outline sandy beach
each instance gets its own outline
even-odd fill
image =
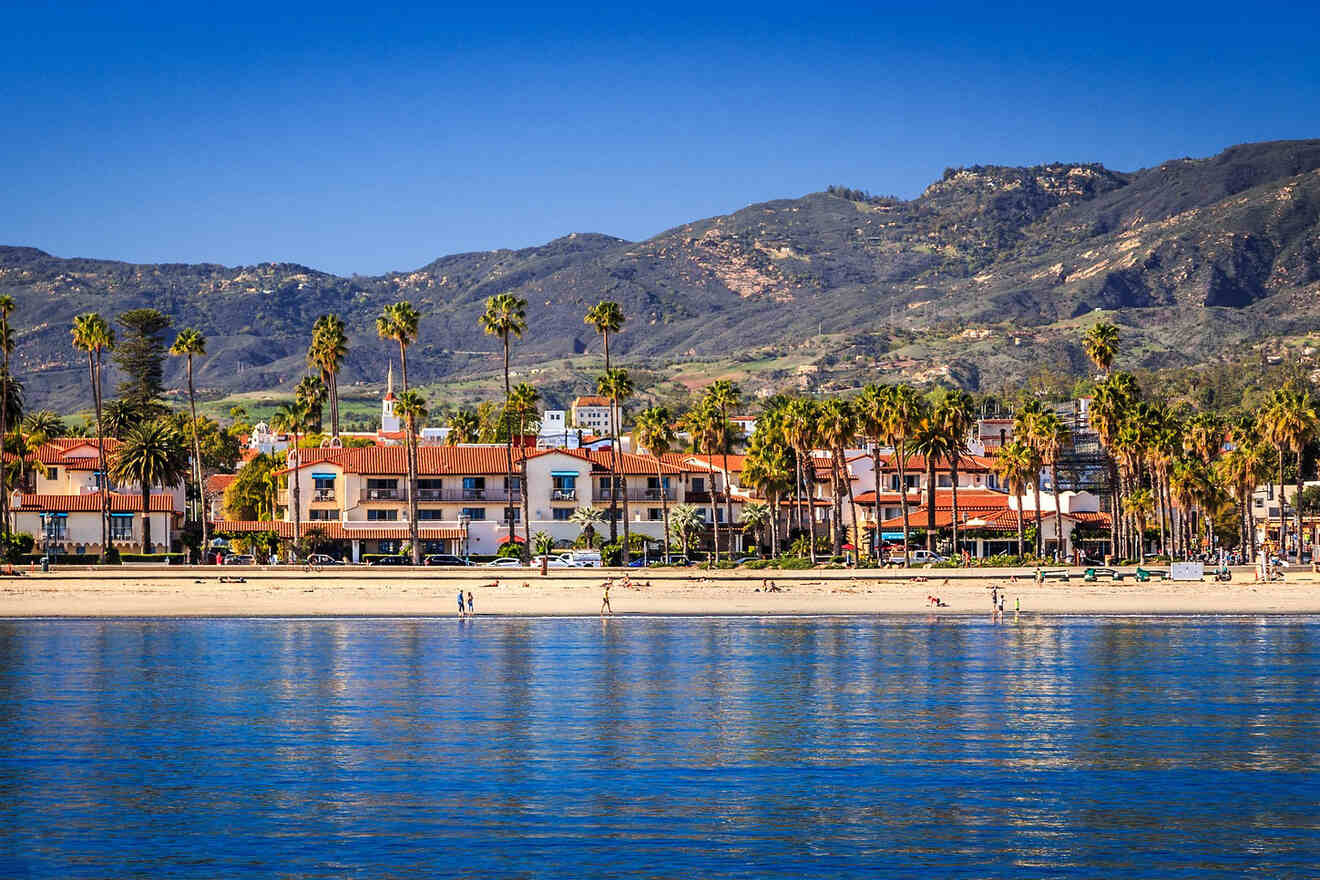
[[[825,570],[806,572],[666,571],[633,573],[631,589],[616,581],[610,601],[617,615],[858,615],[989,615],[992,586],[1006,591],[1009,616],[1019,599],[1023,614],[1320,614],[1320,575],[1296,571],[1281,583],[1253,585],[1251,571],[1240,568],[1231,583],[1199,582],[1083,582],[1080,571],[1068,582],[1035,583],[1027,574],[984,570],[891,572]],[[219,569],[211,568],[98,571],[71,569],[0,579],[0,617],[307,616],[453,616],[458,590],[473,592],[478,615],[569,616],[599,614],[603,580],[621,573],[598,570],[553,571],[544,578],[535,571],[472,569],[401,571],[356,569],[305,573],[295,569]],[[781,588],[777,593],[760,590],[765,577]],[[935,608],[926,597],[936,594],[945,605]],[[220,577],[245,578],[245,582],[222,582]]]

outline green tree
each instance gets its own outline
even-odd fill
[[[1006,487],[1016,500],[1018,541],[1018,558],[1025,557],[1025,542],[1023,509],[1023,500],[1028,482],[1033,479],[1038,472],[1037,459],[1033,450],[1023,442],[1015,438],[1000,448],[994,460],[994,470],[1005,482]]]
[[[612,368],[598,379],[597,392],[610,400],[611,419],[611,525],[615,529],[618,493],[616,484],[623,480],[622,511],[624,537],[622,547],[622,562],[626,567],[630,560],[631,542],[629,538],[629,510],[626,480],[621,477],[622,471],[618,448],[618,423],[621,418],[623,403],[631,398],[635,391],[633,383],[626,369]]]
[[[234,479],[224,491],[223,504],[226,520],[275,520],[274,505],[270,496],[273,472],[282,464],[274,455],[259,454],[239,468]]]
[[[105,562],[105,554],[109,545],[108,538],[109,505],[108,500],[108,464],[105,446],[105,426],[103,416],[103,401],[102,386],[104,353],[114,348],[114,331],[102,315],[94,312],[86,312],[75,317],[71,332],[75,349],[85,352],[88,357],[89,378],[93,397],[98,458],[98,492],[100,505],[101,531],[101,562]]]
[[[602,338],[604,362],[604,374],[609,375],[611,369],[610,338],[612,334],[618,335],[626,320],[619,303],[611,301],[601,301],[588,310],[584,318],[584,323],[593,327]],[[619,427],[619,421],[615,412],[615,405],[612,399],[609,406],[611,448],[610,465],[610,543],[618,543],[618,509],[617,484],[619,480],[619,469],[617,432]],[[627,541],[623,547],[627,553]]]
[[[719,410],[724,435],[720,447],[722,461],[721,463],[728,484],[730,472],[728,466],[729,439],[728,435],[729,411],[739,406],[741,401],[741,389],[730,380],[720,379],[712,383],[707,390],[711,405]],[[726,523],[729,529],[733,529],[732,491],[725,492]]]
[[[799,486],[804,487],[809,538],[809,555],[812,565],[816,564],[815,500],[814,496],[815,472],[811,451],[819,440],[819,425],[820,409],[816,401],[808,398],[795,398],[786,405],[784,416],[784,427],[787,439],[796,454]]]
[[[476,442],[480,425],[477,414],[469,410],[461,409],[451,413],[447,421],[449,432],[446,437],[446,445],[468,444]]]
[[[321,434],[323,428],[323,417],[324,409],[329,393],[327,388],[317,376],[311,375],[306,375],[299,381],[294,390],[295,398],[299,406],[305,410],[308,416],[307,430],[311,433]]]
[[[340,416],[337,379],[348,351],[348,340],[344,321],[337,314],[326,314],[317,319],[313,327],[312,339],[307,354],[307,364],[319,371],[321,381],[327,390],[330,413],[332,441],[337,441],[340,433]]]
[[[500,338],[503,349],[503,374],[505,397],[505,413],[509,411],[512,391],[510,384],[510,350],[512,337],[521,338],[527,328],[526,315],[527,301],[508,293],[500,293],[487,299],[484,312],[478,320],[485,334]],[[512,433],[508,430],[506,440],[506,487],[513,489]],[[515,528],[512,516],[508,518],[508,543],[515,544]]]
[[[521,383],[512,389],[509,399],[510,419],[518,424],[518,435],[520,444],[524,443],[529,421],[538,419],[540,395],[530,383]],[[524,550],[531,548],[530,521],[530,495],[527,489],[527,449],[523,446],[519,460],[520,478],[520,490],[524,531]],[[523,561],[531,562],[529,558]]]
[[[114,361],[124,377],[117,388],[119,397],[135,408],[142,418],[153,418],[163,410],[160,400],[163,389],[163,363],[167,352],[163,334],[170,327],[171,319],[152,307],[126,311],[118,316],[117,321],[123,330],[123,336],[114,352]]]
[[[386,307],[376,322],[378,337],[396,342],[399,348],[401,364],[402,391],[408,391],[407,348],[416,341],[419,332],[420,314],[409,301],[399,301]]]
[[[570,521],[577,525],[582,531],[582,536],[586,541],[589,549],[594,549],[598,526],[605,520],[602,511],[594,506],[584,506],[576,509],[570,517]]]
[[[180,331],[169,351],[171,355],[185,357],[189,399],[192,448],[193,452],[192,469],[197,501],[197,518],[200,524],[201,534],[201,547],[205,550],[208,546],[208,530],[205,506],[204,475],[200,444],[198,433],[194,379],[194,357],[199,357],[206,354],[206,338],[198,329],[186,328]]]
[[[301,465],[301,456],[299,452],[299,443],[301,435],[306,431],[309,417],[305,408],[295,402],[282,404],[277,408],[271,419],[270,426],[274,432],[291,436],[292,440],[286,455],[290,493],[293,509],[294,534],[293,541],[295,547],[299,546],[302,539],[300,477],[298,469]]]
[[[666,485],[663,470],[663,457],[671,451],[676,440],[676,434],[673,428],[673,418],[667,407],[657,406],[643,410],[638,416],[635,425],[639,445],[643,447],[653,456],[656,466],[656,475],[661,504],[664,533],[664,545],[665,561],[668,563],[671,545],[668,502],[670,493]]]
[[[721,436],[718,411],[711,406],[708,398],[703,398],[695,407],[684,416],[680,423],[680,427],[692,436],[695,449],[699,455],[704,450],[707,455],[707,474],[710,480],[709,495],[710,526],[712,530],[712,553],[708,561],[708,567],[719,560],[719,527],[716,509],[716,490],[714,476],[714,452]],[[687,549],[686,543],[684,549],[686,555]]]
[[[415,388],[401,393],[396,403],[396,411],[404,420],[406,432],[406,449],[409,515],[409,528],[412,565],[419,565],[421,561],[420,552],[418,497],[418,477],[419,467],[418,438],[420,427],[424,424],[428,414],[425,399]]]
[[[959,466],[968,453],[968,444],[972,431],[976,424],[976,411],[971,397],[965,390],[941,390],[932,403],[932,420],[936,429],[944,438],[943,447],[949,458],[951,478],[952,550],[955,557],[960,556],[959,516]]]
[[[128,432],[112,457],[110,477],[120,484],[138,483],[141,492],[143,521],[142,540],[142,553],[150,553],[152,547],[150,521],[150,495],[152,486],[158,486],[165,490],[180,483],[188,472],[188,457],[180,437],[165,420],[158,419],[137,426]]]
[[[845,537],[843,528],[842,499],[846,491],[851,508],[852,522],[857,523],[856,509],[852,496],[850,479],[848,475],[845,451],[856,437],[857,423],[852,407],[847,401],[835,398],[823,401],[820,407],[818,430],[821,444],[831,455],[831,487],[833,511],[833,556],[840,556]],[[856,544],[861,545],[860,528]]]
[[[690,543],[693,536],[700,533],[703,523],[700,511],[694,506],[686,504],[679,504],[673,508],[671,520],[672,526],[679,535],[684,557],[690,557]]]
[[[913,388],[902,384],[882,387],[879,413],[885,441],[895,452],[895,459],[899,480],[900,505],[903,521],[904,567],[910,566],[910,526],[908,492],[906,481],[906,467],[910,444],[915,436],[923,418],[924,403]],[[877,486],[879,486],[880,472],[876,471]]]
[[[743,505],[742,518],[743,531],[750,531],[758,549],[761,545],[761,538],[766,531],[772,516],[769,504],[762,502],[749,502]]]
[[[1119,329],[1113,324],[1106,321],[1099,321],[1086,331],[1082,339],[1083,350],[1105,377],[1107,378],[1119,348]]]
[[[21,430],[30,434],[39,434],[44,438],[60,437],[69,435],[69,429],[64,420],[52,410],[42,409],[28,414],[22,419]]]

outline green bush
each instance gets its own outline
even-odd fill
[[[745,567],[750,570],[760,570],[765,569],[771,566],[773,560],[757,559],[745,563]]]
[[[516,542],[508,542],[500,545],[497,551],[496,558],[521,558],[522,554],[521,546]]]
[[[94,554],[57,554],[52,555],[52,564],[95,564],[98,560],[98,556]],[[39,563],[43,554],[27,554],[21,560],[26,563]]]
[[[17,563],[23,561],[27,554],[31,553],[35,545],[33,535],[26,533],[13,533],[0,538],[0,558],[9,563]]]
[[[106,551],[104,555],[103,563],[109,565],[117,565],[121,564],[121,555],[118,548],[111,546]]]
[[[621,564],[622,552],[622,544],[617,542],[603,544],[600,549],[603,566],[618,566]]]
[[[809,570],[813,568],[812,562],[809,558],[799,557],[781,557],[773,561],[775,563],[774,567],[783,570]]]

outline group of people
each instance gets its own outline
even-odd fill
[[[1000,590],[998,585],[992,585],[992,622],[1000,622],[1004,621],[1006,598],[1006,592]],[[1017,621],[1020,610],[1020,596],[1015,598],[1015,622]]]
[[[470,590],[466,593],[466,604],[463,590],[460,588],[457,593],[458,616],[461,618],[467,617],[471,617],[475,615],[475,604],[473,594]]]

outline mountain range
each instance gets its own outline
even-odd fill
[[[412,381],[479,388],[498,371],[497,340],[480,335],[476,320],[488,295],[509,291],[527,299],[529,330],[514,350],[517,369],[563,378],[563,370],[588,375],[599,343],[581,316],[598,299],[616,299],[629,319],[614,349],[622,363],[647,367],[650,381],[694,385],[717,375],[735,375],[756,392],[796,386],[843,387],[870,378],[952,382],[977,391],[1007,387],[1042,367],[1073,373],[1086,371],[1077,336],[1098,309],[1120,324],[1131,364],[1152,367],[1204,363],[1270,337],[1300,334],[1320,327],[1320,140],[1241,144],[1211,158],[1170,160],[1154,168],[1122,173],[1091,163],[949,168],[915,200],[880,197],[845,187],[752,205],[727,215],[694,221],[638,243],[590,232],[569,235],[539,247],[451,255],[409,272],[343,278],[298,265],[139,264],[54,256],[31,247],[0,247],[0,291],[15,297],[16,367],[33,403],[69,412],[86,402],[84,364],[68,343],[74,314],[152,306],[208,335],[209,353],[198,365],[198,387],[207,395],[291,387],[303,373],[309,329],[319,314],[337,311],[347,322],[353,342],[343,380],[379,384],[390,347],[375,337],[374,318],[388,302],[409,298],[423,313],[420,337],[408,360]],[[180,385],[182,364],[170,364],[166,381]]]

